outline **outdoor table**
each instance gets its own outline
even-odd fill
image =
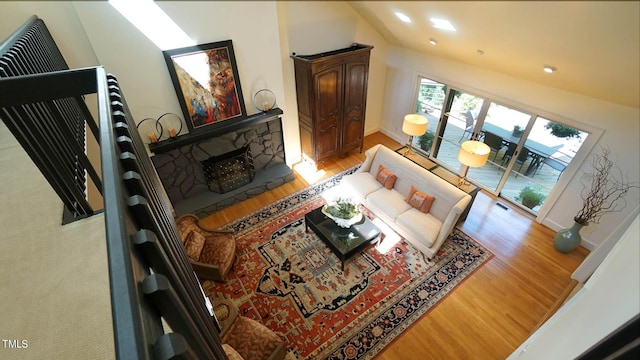
[[[535,168],[539,167],[543,162],[544,160],[552,155],[562,147],[562,145],[549,146],[533,140],[527,139],[525,142],[525,146],[529,151],[532,156],[532,160],[525,173],[526,176]],[[482,132],[487,131],[501,137],[505,141],[507,146],[509,142],[516,143],[520,143],[520,138],[513,135],[511,131],[490,123],[485,122],[482,128]]]

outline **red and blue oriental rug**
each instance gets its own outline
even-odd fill
[[[491,253],[457,228],[434,258],[430,260],[403,239],[381,253],[374,244],[355,257],[341,270],[340,261],[323,242],[310,231],[305,231],[304,214],[325,204],[320,194],[339,183],[343,173],[312,187],[307,188],[224,227],[235,230],[238,241],[238,258],[225,283],[206,281],[203,286],[208,296],[233,299],[243,315],[261,322],[284,338],[289,350],[288,356],[300,359],[370,359],[433,307],[467,277],[492,257]]]

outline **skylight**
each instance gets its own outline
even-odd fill
[[[395,15],[402,21],[406,23],[411,23],[411,19],[406,15],[400,12],[395,12]]]
[[[433,27],[436,28],[449,31],[456,31],[455,27],[447,20],[443,19],[434,18],[430,18],[430,20],[433,24]]]
[[[157,46],[162,50],[172,49],[196,45],[196,42],[189,37],[163,10],[151,0],[108,0],[109,4],[113,7]]]

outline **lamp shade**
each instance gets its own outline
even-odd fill
[[[462,143],[459,151],[458,157],[458,161],[464,165],[471,167],[481,167],[485,165],[487,161],[490,154],[490,150],[489,146],[482,142],[473,140],[469,140]]]
[[[408,135],[415,136],[423,135],[426,131],[428,122],[427,118],[421,115],[417,114],[407,114],[404,118],[402,129],[403,132]]]

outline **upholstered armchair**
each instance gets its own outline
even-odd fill
[[[218,298],[211,298],[215,314],[221,328],[221,338],[225,352],[230,359],[237,360],[281,360],[285,358],[286,354],[286,348],[283,339],[261,323],[247,317],[240,315],[238,309],[232,301],[228,299]]]
[[[176,220],[179,234],[191,264],[195,272],[200,278],[218,281],[225,281],[227,273],[229,272],[236,258],[236,243],[235,238],[232,232],[209,229],[200,225],[198,216],[190,214],[186,214]]]

